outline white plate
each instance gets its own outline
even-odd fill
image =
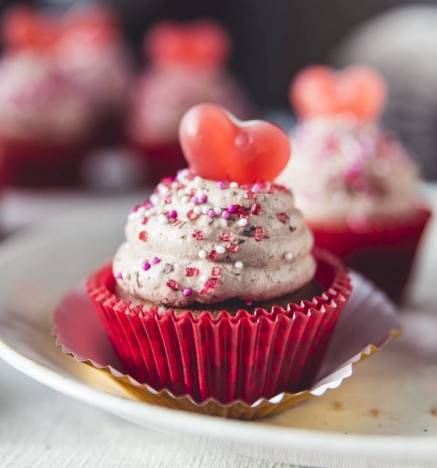
[[[275,417],[257,422],[240,422],[170,410],[124,399],[107,381],[102,381],[102,390],[93,388],[86,383],[88,372],[56,348],[50,333],[51,311],[60,297],[106,258],[110,257],[121,238],[127,204],[111,202],[111,206],[86,209],[79,214],[69,215],[18,234],[0,247],[0,268],[2,275],[0,286],[0,356],[22,372],[68,395],[116,414],[140,425],[219,439],[235,449],[272,460],[315,466],[352,466],[366,466],[384,461],[395,466],[435,465],[437,458],[437,316],[431,313],[437,266],[431,242],[431,231],[421,261],[419,286],[412,293],[417,305],[404,312],[403,320],[407,328],[405,336],[382,352],[358,366],[353,377],[344,383],[341,388]]]

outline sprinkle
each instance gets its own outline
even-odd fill
[[[147,224],[148,220],[148,218],[147,217],[143,217],[142,223],[143,225]]]
[[[237,182],[231,182],[229,185],[230,188],[233,189],[237,189],[239,186]]]
[[[172,201],[172,197],[169,195],[164,198],[164,203],[167,204],[171,204]]]
[[[195,176],[194,178],[194,182],[197,186],[201,185],[202,181],[202,178],[198,176]]]
[[[211,261],[216,261],[218,257],[218,253],[217,252],[215,249],[212,249],[208,254],[208,259],[213,260]]]
[[[204,287],[202,290],[204,294],[207,291],[214,289],[218,286],[219,280],[218,278],[208,278],[206,282],[204,283]]]
[[[150,197],[150,202],[154,205],[156,205],[159,201],[159,196],[156,194],[152,194]]]
[[[207,252],[205,250],[201,249],[198,253],[198,257],[201,259],[206,259],[207,255]]]
[[[256,215],[258,215],[259,214],[261,210],[261,206],[260,203],[254,203],[251,208],[251,214]]]
[[[229,213],[234,214],[238,213],[239,209],[240,209],[240,205],[236,204],[232,204],[228,206],[227,210]]]
[[[284,255],[285,260],[289,261],[293,260],[293,254],[290,252],[286,252]]]
[[[178,214],[177,211],[173,209],[174,210],[170,210],[167,214],[167,216],[168,218],[173,220],[177,219]]]
[[[189,220],[193,221],[198,218],[199,214],[200,213],[196,213],[194,210],[194,209],[187,212],[186,215]]]
[[[259,183],[255,183],[252,187],[252,191],[256,193],[259,193],[260,192],[262,187],[261,186]]]
[[[211,276],[214,277],[218,277],[220,276],[222,272],[222,268],[217,266],[216,266],[212,268],[211,272]]]
[[[226,247],[227,251],[234,253],[238,252],[239,248],[239,246],[238,244],[233,242],[229,242]]]
[[[151,268],[151,264],[150,263],[146,261],[146,262],[143,263],[143,270],[146,271],[150,269]]]
[[[218,254],[223,254],[226,250],[224,246],[220,245],[217,245],[215,249]]]
[[[194,267],[186,267],[185,270],[185,276],[190,277],[194,276],[198,276],[199,272],[199,269]]]
[[[223,210],[219,207],[215,207],[214,210],[217,216],[220,216],[221,215]]]
[[[200,192],[197,196],[198,201],[202,204],[207,202],[208,198],[206,193],[204,192]]]
[[[178,291],[179,289],[179,285],[175,280],[171,279],[166,282],[168,283],[166,283],[169,288],[175,291]]]
[[[154,265],[159,264],[161,261],[161,259],[155,256],[155,257],[152,258],[151,263]]]
[[[232,237],[232,234],[228,232],[223,232],[218,235],[218,239],[222,241],[230,241]]]
[[[217,182],[218,189],[219,187],[222,190],[226,188],[226,182],[222,181],[221,181]]]
[[[192,295],[193,291],[191,288],[184,288],[182,292],[184,296],[188,297]]]
[[[147,241],[148,239],[148,233],[144,230],[142,231],[140,231],[138,237],[141,241]]]
[[[286,213],[282,212],[276,215],[279,221],[286,225],[287,221],[288,223],[289,217]]]
[[[234,263],[234,267],[237,269],[243,269],[244,265],[242,261],[238,261]]]
[[[247,218],[241,218],[240,220],[239,218],[238,225],[242,227],[247,226],[248,222]]]
[[[199,241],[204,239],[204,235],[202,231],[198,230],[194,230],[192,234],[192,236],[195,240],[199,240]]]
[[[193,196],[191,199],[191,202],[196,205],[199,205],[201,203],[198,198],[197,196]]]
[[[171,186],[173,189],[177,189],[179,186],[178,182],[174,181],[171,183]]]
[[[201,210],[202,214],[207,215],[210,209],[208,206],[202,206]]]
[[[116,275],[116,279],[122,279],[123,277],[123,276],[122,272],[118,272]]]
[[[261,226],[257,226],[255,229],[254,233],[254,237],[256,241],[261,241],[264,237],[264,228]]]
[[[192,211],[196,214],[199,215],[202,213],[202,208],[198,206],[194,207]]]
[[[169,188],[165,185],[161,183],[160,183],[157,188],[158,190],[161,194],[165,194],[169,192]]]
[[[217,214],[214,209],[210,208],[212,209],[209,209],[207,213],[209,217],[214,218],[218,215]]]
[[[228,220],[230,217],[231,216],[228,210],[226,210],[226,209],[222,211],[221,216],[223,219]]]
[[[166,224],[168,221],[167,217],[164,215],[162,214],[158,216],[158,219],[161,224]]]
[[[186,204],[190,201],[190,197],[187,195],[183,195],[181,198],[181,202],[185,204]]]

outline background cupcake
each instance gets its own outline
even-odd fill
[[[143,159],[147,158],[150,177],[155,182],[164,176],[173,174],[176,170],[186,166],[178,141],[178,130],[180,121],[185,112],[191,107],[202,102],[212,102],[220,104],[229,109],[241,118],[246,117],[250,111],[248,100],[240,86],[224,68],[230,52],[230,40],[225,30],[216,23],[206,20],[197,20],[190,23],[165,22],[156,26],[147,34],[144,44],[145,53],[150,61],[150,66],[139,79],[132,93],[132,105],[128,128],[129,138]]]
[[[385,84],[373,70],[361,67],[350,68],[338,73],[324,67],[312,67],[299,74],[291,88],[291,98],[301,120],[294,132],[295,157],[279,178],[281,182],[294,188],[297,205],[303,210],[314,233],[316,244],[330,250],[344,258],[349,265],[367,275],[395,299],[399,300],[405,287],[417,247],[430,214],[426,208],[420,206],[417,193],[419,180],[417,168],[399,141],[380,127],[376,121],[385,101]]]
[[[312,254],[313,240],[290,191],[271,182],[288,160],[290,149],[287,137],[280,129],[266,122],[255,121],[242,124],[217,105],[200,105],[189,111],[181,122],[181,142],[190,165],[190,170],[182,170],[176,178],[163,179],[148,201],[134,208],[126,224],[126,241],[120,246],[111,265],[104,266],[88,281],[88,291],[116,350],[127,370],[134,378],[157,389],[167,389],[174,395],[188,395],[198,403],[213,398],[223,403],[240,399],[250,404],[262,397],[269,398],[283,391],[297,391],[309,387],[317,371],[340,313],[350,293],[350,281],[343,267],[335,260],[321,253]]]

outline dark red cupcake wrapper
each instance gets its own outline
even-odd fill
[[[351,293],[351,283],[347,270],[331,256],[321,252],[315,252],[318,263],[316,279],[325,289],[322,294],[299,304],[289,304],[287,308],[276,306],[268,311],[259,307],[251,313],[246,310],[239,310],[235,316],[224,310],[216,316],[206,310],[197,315],[188,310],[177,316],[172,309],[162,312],[156,307],[135,306],[119,298],[114,294],[115,282],[110,265],[105,265],[90,278],[87,285],[88,293],[115,349],[128,374],[141,383],[145,383],[157,390],[166,389],[176,396],[188,395],[198,403],[212,397],[224,404],[238,399],[250,404],[261,398],[269,398],[283,391],[296,392],[310,387],[319,368],[338,318]]]
[[[433,213],[425,206],[417,208],[415,214],[408,219],[398,222],[382,223],[367,221],[359,224],[332,226],[313,223],[309,223],[314,235],[316,246],[329,251],[340,258],[351,268],[361,273],[371,280],[388,294],[395,301],[400,301],[408,281],[413,266],[416,253],[426,227]]]

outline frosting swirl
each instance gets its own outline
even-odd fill
[[[129,216],[126,228],[126,242],[120,246],[113,260],[113,269],[118,288],[123,292],[142,300],[179,307],[194,303],[216,303],[235,298],[251,301],[259,301],[273,299],[296,290],[310,281],[315,273],[315,262],[311,254],[313,239],[300,211],[295,207],[292,193],[281,186],[269,183],[258,183],[242,186],[235,183],[216,182],[200,178],[185,170],[180,172],[176,179],[163,179],[148,202],[135,208]]]
[[[403,147],[398,141],[374,124],[360,122],[352,118],[340,116],[335,118],[319,118],[309,119],[298,125],[293,136],[294,156],[278,179],[280,183],[293,188],[296,198],[296,204],[310,221],[351,222],[367,219],[377,220],[387,218],[410,216],[416,204],[416,192],[418,181],[418,172],[416,166]]]

